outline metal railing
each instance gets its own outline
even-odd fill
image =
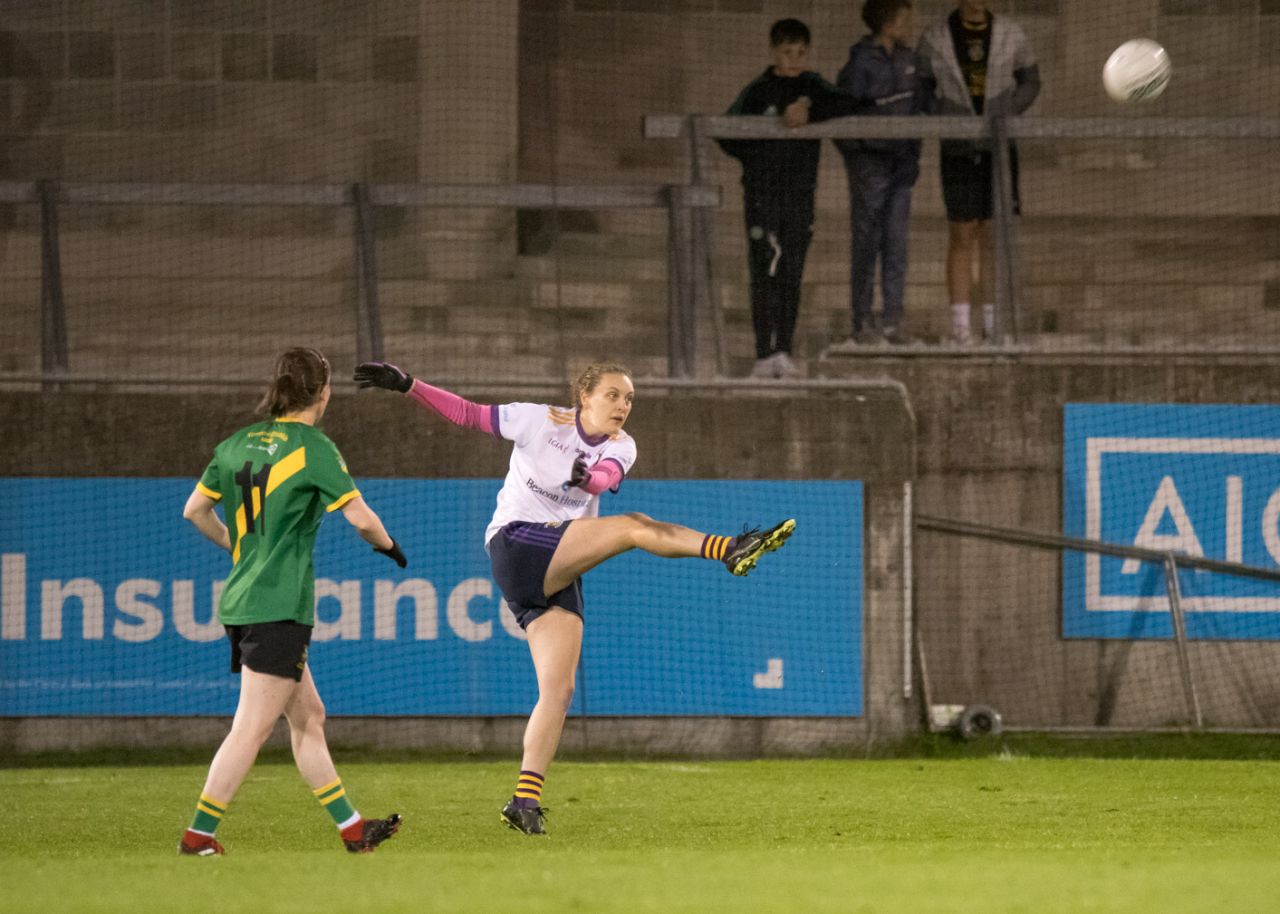
[[[1143,547],[1122,545],[1099,540],[1023,530],[916,514],[915,525],[921,530],[966,537],[972,537],[1015,546],[1025,546],[1059,552],[1070,551],[1133,559],[1159,566],[1163,572],[1181,686],[1187,713],[1194,730],[1204,730],[1205,726],[1198,686],[1191,668],[1185,617],[1178,574],[1180,568],[1224,574],[1280,583],[1280,570]],[[922,638],[917,645],[923,653]],[[925,695],[927,705],[931,696]]]
[[[41,371],[39,376],[5,375],[7,381],[52,383],[66,380],[72,371],[66,331],[66,297],[63,289],[59,208],[63,205],[159,205],[351,207],[353,211],[354,277],[352,303],[357,358],[363,361],[383,357],[383,336],[378,294],[377,243],[373,210],[379,207],[598,209],[665,209],[668,213],[668,372],[671,377],[692,377],[698,350],[695,303],[704,296],[695,268],[700,244],[695,213],[720,205],[719,188],[681,185],[651,186],[608,185],[592,186],[529,184],[492,185],[312,184],[97,183],[44,181],[34,182],[0,181],[0,204],[39,204],[41,235]]]
[[[800,139],[950,139],[979,141],[992,149],[994,284],[997,339],[1013,344],[1003,347],[1014,353],[1020,349],[1019,281],[1017,269],[1017,223],[1013,210],[1013,166],[1008,151],[1010,141],[1021,139],[1280,139],[1280,118],[1214,118],[1204,117],[1086,118],[938,116],[856,116],[834,119],[798,128],[787,128],[780,117],[666,114],[645,116],[642,129],[646,139],[683,139],[687,143],[690,185],[705,185],[713,171],[703,139],[795,140]],[[711,308],[715,277],[708,275],[695,288],[707,296],[697,304]],[[714,246],[706,225],[700,233],[700,244],[709,250]],[[901,349],[897,354],[927,355],[928,350]]]
[[[668,376],[728,375],[725,331],[716,286],[712,211],[721,205],[721,189],[712,183],[705,139],[947,138],[986,141],[993,147],[994,252],[997,335],[1006,354],[1037,352],[1020,341],[1019,286],[1022,281],[1017,268],[1017,222],[1012,213],[1012,173],[1005,141],[1028,138],[1089,139],[1280,139],[1280,118],[1104,118],[848,117],[789,130],[776,118],[679,114],[645,116],[642,135],[650,139],[684,139],[690,168],[682,183],[644,186],[515,184],[501,185],[102,183],[42,181],[0,181],[0,204],[37,204],[41,215],[41,355],[39,375],[4,375],[5,380],[48,383],[67,378],[75,371],[68,350],[65,291],[63,287],[59,208],[66,205],[150,205],[351,207],[353,214],[352,316],[358,358],[377,358],[383,353],[383,335],[378,293],[377,238],[374,215],[377,207],[426,208],[658,209],[667,211],[667,314]],[[710,322],[714,367],[700,366],[699,324]],[[895,349],[897,355],[928,355],[936,349]],[[1249,353],[1275,352],[1274,346],[1250,344]],[[1179,352],[1215,351],[1192,342]]]

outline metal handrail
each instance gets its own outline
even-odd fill
[[[995,268],[994,300],[998,341],[1017,344],[1020,330],[1015,249],[1016,245],[1012,169],[1007,143],[1020,138],[1185,138],[1280,139],[1280,118],[1194,118],[1190,117],[1078,118],[947,116],[849,116],[789,129],[778,116],[667,114],[644,117],[642,131],[647,139],[688,138],[692,149],[691,183],[701,183],[704,170],[699,138],[764,140],[777,139],[935,139],[971,140],[993,149],[992,185]]]
[[[490,207],[591,209],[666,208],[670,192],[667,185],[621,185],[477,184],[443,185],[367,184],[369,203],[374,206],[423,207]],[[57,199],[60,204],[99,204],[305,206],[340,207],[354,204],[351,184],[239,184],[184,182],[58,182]],[[38,181],[0,181],[0,203],[38,203]],[[689,207],[716,207],[720,205],[720,188],[712,186],[681,187]]]
[[[1099,540],[1016,529],[917,514],[915,521],[917,527],[924,530],[978,538],[1015,545],[1031,546],[1060,552],[1064,550],[1093,553],[1140,560],[1161,566],[1164,577],[1181,684],[1192,727],[1197,731],[1204,731],[1204,717],[1197,684],[1191,666],[1181,588],[1178,576],[1180,568],[1185,568],[1280,582],[1280,570],[1137,546],[1128,546]]]
[[[685,114],[646,115],[643,122],[643,134],[646,139],[678,138],[688,135],[696,121],[699,134],[712,138],[761,139],[983,139],[992,137],[994,118],[968,116],[850,116],[794,128],[785,128],[780,117]],[[1156,138],[1209,139],[1280,139],[1280,118],[1158,117],[1112,118],[1072,118],[1023,116],[1003,119],[1006,133],[1012,139],[1035,138],[1101,138],[1124,139]]]
[[[633,379],[637,388],[707,393],[714,392],[755,392],[787,395],[801,392],[874,391],[888,391],[903,401],[912,426],[915,421],[905,383],[892,378],[816,378],[788,379],[648,377],[638,376]],[[197,388],[202,391],[258,389],[264,387],[265,379],[243,378],[207,378],[187,376],[161,376],[128,378],[116,375],[84,375],[66,374],[56,378],[60,387],[163,388]],[[433,383],[457,392],[523,390],[562,390],[564,383],[543,378],[489,376],[480,377],[433,377]],[[36,386],[51,380],[46,374],[27,372],[0,372],[0,386]],[[355,383],[343,377],[334,376],[333,389],[344,392],[357,390]]]
[[[0,181],[0,204],[40,203],[42,242],[42,383],[48,385],[70,381],[65,336],[66,320],[62,284],[57,213],[58,205],[156,205],[353,207],[354,211],[354,311],[357,355],[362,358],[381,358],[383,346],[379,306],[374,207],[487,207],[574,209],[667,209],[672,232],[668,239],[669,291],[669,370],[672,375],[691,377],[696,373],[696,313],[700,301],[708,296],[696,254],[705,243],[693,214],[720,206],[720,188],[700,185],[604,185],[496,184],[422,185],[396,184],[275,184]]]
[[[1017,545],[1024,545],[1060,551],[1092,552],[1115,557],[1130,558],[1161,565],[1170,560],[1184,568],[1280,582],[1280,568],[1273,569],[1143,547],[1111,543],[1100,540],[1010,528],[925,515],[916,515],[916,526],[920,529],[986,539]]]

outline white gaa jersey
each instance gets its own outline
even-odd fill
[[[576,410],[533,403],[507,403],[497,408],[498,434],[514,443],[509,470],[498,496],[495,512],[485,534],[486,546],[496,532],[511,521],[524,521],[542,523],[597,516],[599,498],[580,488],[567,486],[575,458],[581,453],[590,467],[605,458],[618,462],[624,478],[636,459],[636,447],[633,439],[622,430],[614,436],[586,437],[578,425]]]

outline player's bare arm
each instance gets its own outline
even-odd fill
[[[407,564],[396,541],[387,533],[379,517],[359,495],[346,503],[341,510],[345,520],[355,528],[361,537],[377,551],[393,559],[402,568]]]
[[[198,489],[194,489],[189,497],[183,511],[183,517],[194,525],[201,534],[224,550],[230,552],[231,548],[229,533],[225,525],[215,511],[217,502]]]

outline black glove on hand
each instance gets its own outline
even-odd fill
[[[589,480],[590,476],[585,457],[580,455],[575,458],[568,483],[572,487],[581,487]]]
[[[403,393],[409,392],[414,380],[411,375],[391,363],[385,362],[363,362],[356,367],[353,378],[360,388],[378,387]]]
[[[374,548],[374,551],[387,556],[397,564],[401,568],[406,567],[407,561],[396,541],[392,538],[392,543],[390,547],[383,549]]]

